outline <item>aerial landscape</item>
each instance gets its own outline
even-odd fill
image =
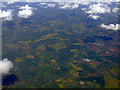
[[[3,16],[0,16],[2,19],[2,57],[3,61],[9,61],[9,67],[10,71],[2,72],[0,70],[0,75],[3,74],[2,83],[2,88],[119,88],[120,80],[118,74],[119,70],[118,63],[118,50],[119,40],[118,36],[119,30],[119,19],[118,15],[120,14],[118,8],[119,2],[13,2],[2,2],[2,9],[0,12]],[[1,66],[2,61],[0,61]]]

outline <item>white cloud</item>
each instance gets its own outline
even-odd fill
[[[28,5],[24,5],[26,6],[22,6],[18,9],[22,9],[22,10],[18,12],[18,17],[25,18],[26,18],[30,17],[33,13],[32,9],[34,9]]]
[[[33,9],[33,7],[28,6],[30,5],[24,5],[26,6],[22,6],[18,9],[21,9],[26,10],[24,9],[29,10]]]
[[[0,4],[1,5],[0,9],[2,7],[7,7],[3,4]]]
[[[6,3],[8,4],[12,4],[16,1],[10,1],[8,2]]]
[[[83,60],[88,62],[92,61],[89,59],[85,59],[85,58]]]
[[[50,3],[39,3],[41,4],[37,4],[40,5],[42,7],[46,8],[51,7],[52,7],[52,8],[56,6],[56,4]]]
[[[73,5],[72,8],[73,9],[78,8],[79,7],[79,3],[78,5],[77,3]]]
[[[63,6],[59,7],[61,9],[75,9],[79,7],[79,3],[73,3],[75,4],[67,3],[60,3],[58,4]]]
[[[3,21],[8,20],[8,21],[12,20],[13,15],[12,14],[12,10],[8,9],[10,10],[5,10],[7,11],[3,10],[4,11],[0,10],[0,19],[1,17]]]
[[[81,10],[86,11],[88,9],[86,8],[81,8]]]
[[[0,63],[0,75],[3,74],[8,74],[9,72],[13,67],[13,63],[6,58],[6,59],[1,60]]]
[[[80,3],[71,3],[67,2],[69,3],[64,2],[60,2],[60,4],[58,1],[59,7],[61,9],[73,9],[78,8]],[[40,5],[42,7],[46,8],[51,7],[55,7],[57,5],[53,3],[45,3],[41,2],[43,3],[37,4]]]
[[[83,5],[87,5],[91,3],[89,2],[78,2]]]
[[[112,9],[112,12],[118,12],[119,9],[115,7],[115,8]]]
[[[102,23],[100,26],[102,28],[106,29],[115,30],[115,31],[120,29],[120,25],[118,24],[112,24],[106,25]]]
[[[40,5],[46,5],[46,3],[42,3],[44,2],[40,3]]]
[[[48,7],[55,7],[55,4],[50,3],[49,2]]]
[[[89,4],[88,8],[84,8],[80,9],[82,10],[89,15],[87,16],[91,18],[93,19],[96,20],[99,18],[100,18],[100,14],[111,13],[111,9],[112,8],[108,7],[108,3],[93,3]]]
[[[111,11],[110,6],[109,8],[106,4],[100,3],[96,3],[98,4],[93,4],[89,6],[89,10],[87,11],[86,12],[86,13],[91,14],[98,14],[98,13],[102,14],[106,13],[110,13]]]
[[[92,15],[92,14],[87,17],[89,17],[95,20],[98,20],[96,19],[101,18],[97,15]]]
[[[25,18],[27,18],[33,14],[34,13],[30,10],[23,10],[18,12],[18,17]]]

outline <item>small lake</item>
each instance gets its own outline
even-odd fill
[[[97,38],[105,40],[112,40],[114,38],[107,36],[94,36]]]

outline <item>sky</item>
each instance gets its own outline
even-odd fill
[[[10,2],[119,2],[120,0],[0,0],[3,2],[7,2],[5,1]]]

